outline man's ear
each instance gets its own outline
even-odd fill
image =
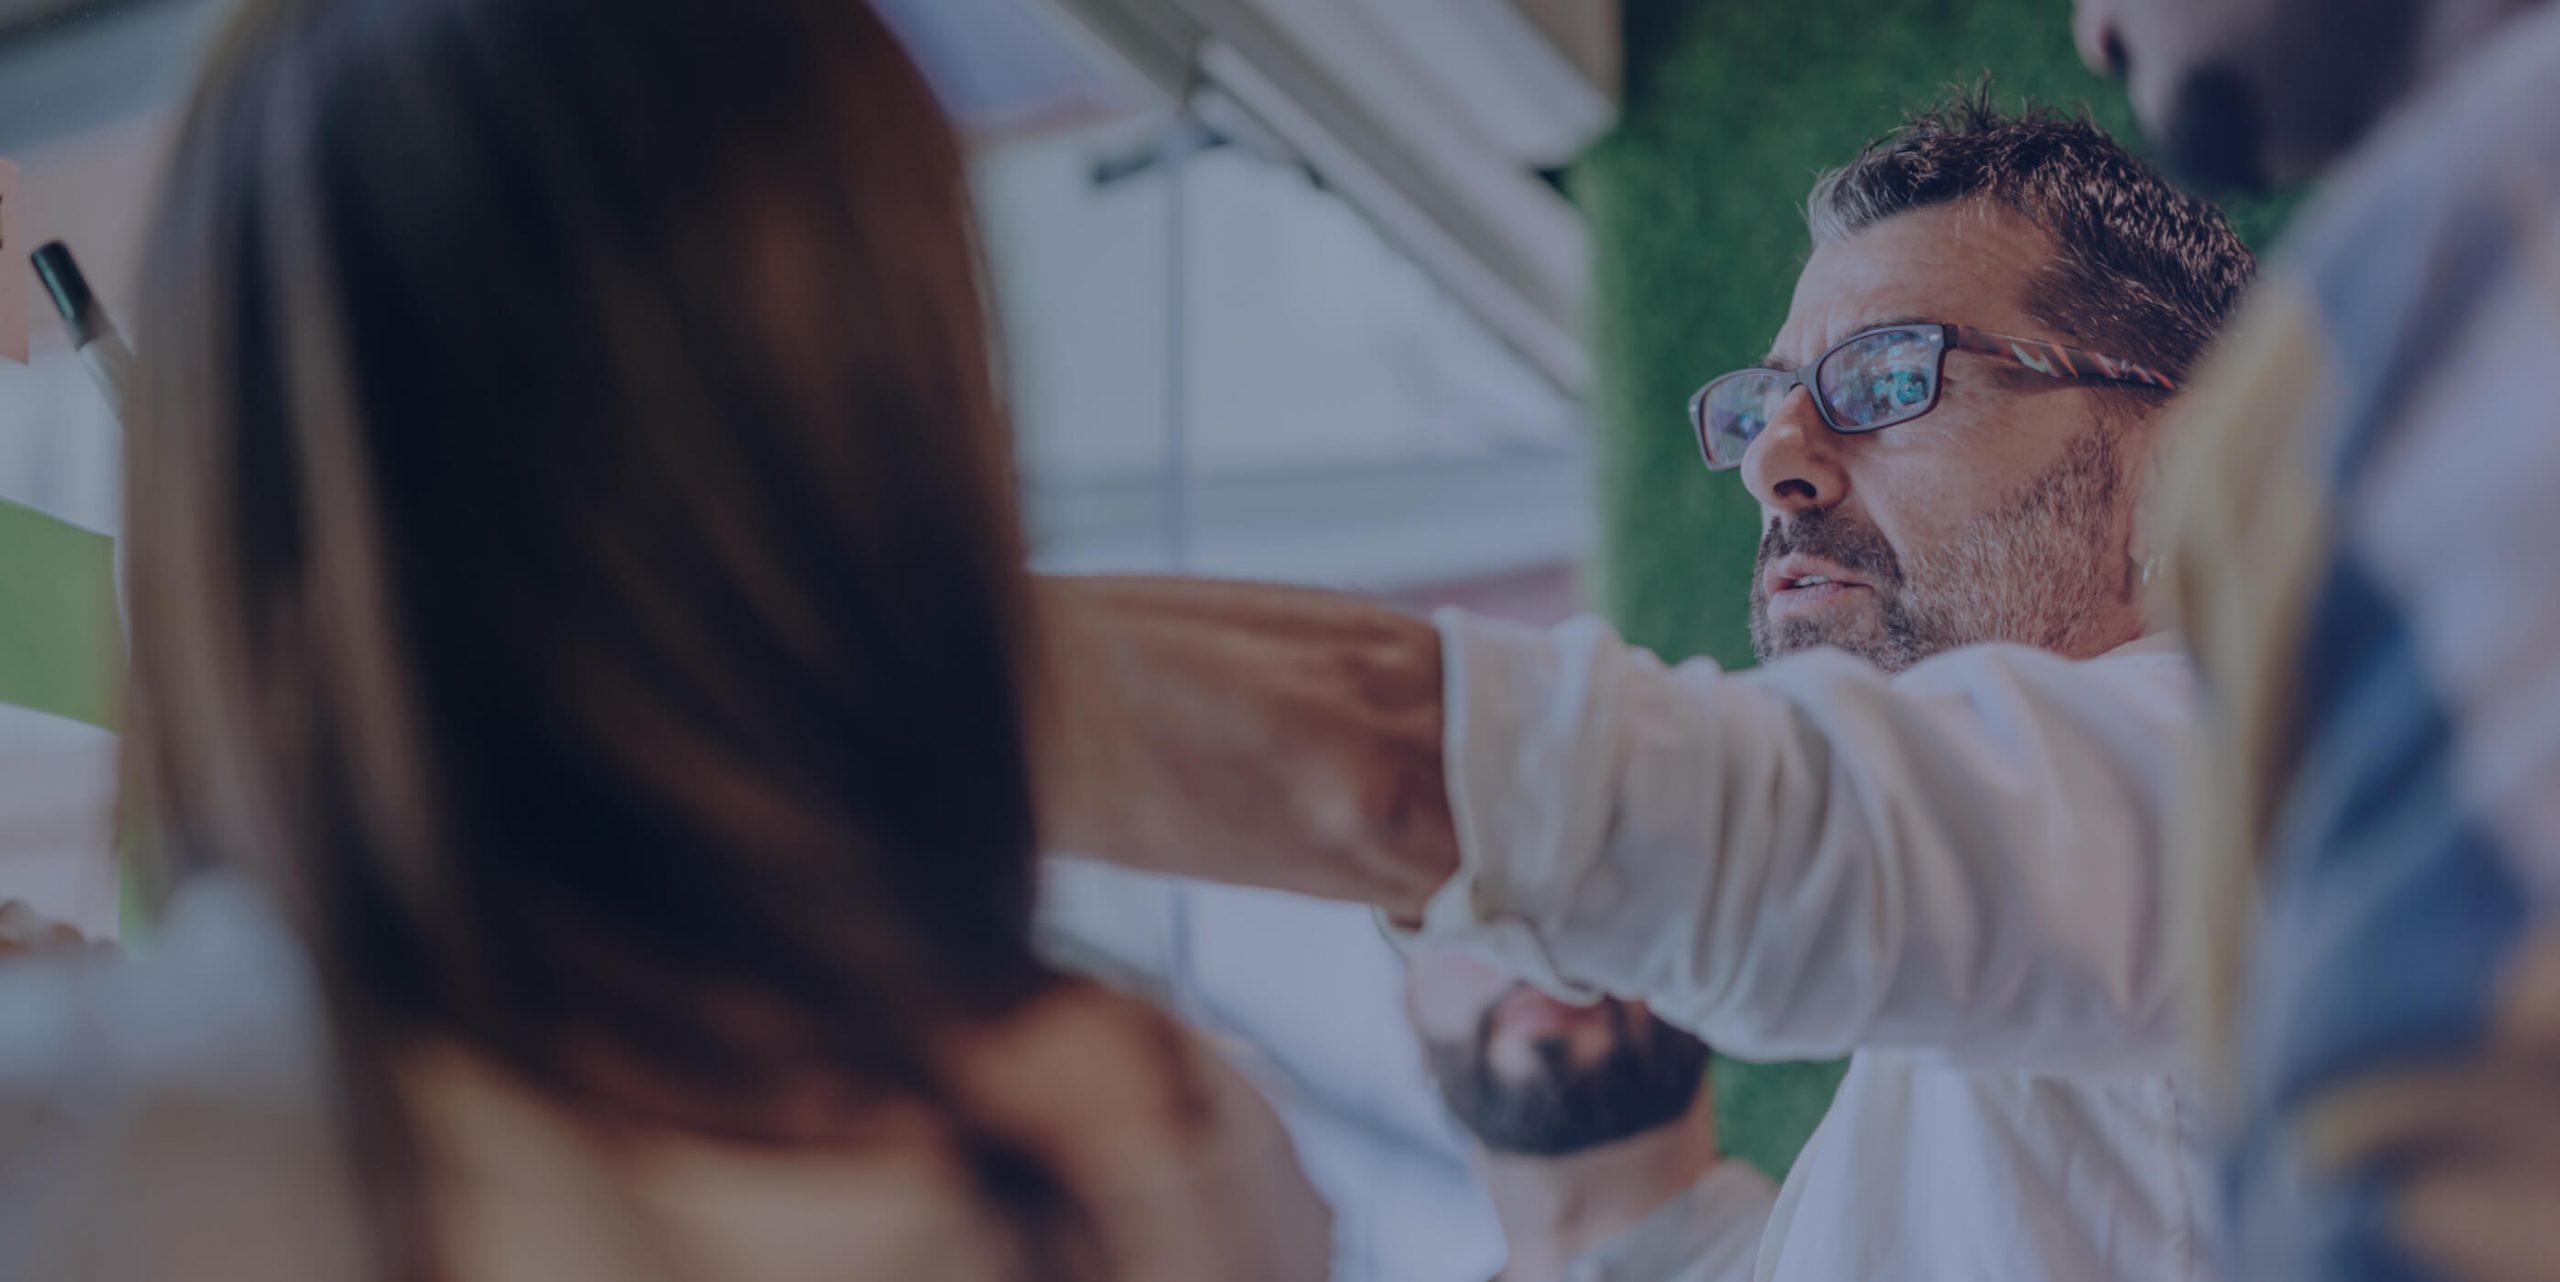
[[[2162,475],[2166,459],[2177,437],[2182,407],[2178,399],[2154,401],[2146,397],[2143,403],[2118,408],[2116,421],[2108,426],[2120,434],[2123,449],[2119,459],[2124,497],[2129,509],[2127,552],[2137,564],[2162,549],[2169,530],[2160,509]]]
[[[2167,526],[2165,516],[2161,509],[2161,451],[2156,444],[2159,438],[2154,436],[2150,445],[2138,449],[2128,472],[2130,523],[2129,554],[2138,565],[2156,556],[2162,549]]]
[[[2162,479],[2170,453],[2178,444],[2179,407],[2173,403],[2146,417],[2130,435],[2125,471],[2129,512],[2128,551],[2138,594],[2157,596],[2152,590],[2163,579],[2173,524]],[[2156,601],[2145,609],[2155,627],[2166,621]]]

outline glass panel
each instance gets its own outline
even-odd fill
[[[1502,574],[1577,558],[1588,522],[1578,410],[1302,169],[1224,145],[1202,150],[1165,115],[1147,115],[994,149],[977,164],[981,198],[1006,326],[1017,425],[1042,554],[1061,569],[1175,569],[1397,589]]]

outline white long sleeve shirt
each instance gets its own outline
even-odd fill
[[[1590,619],[1539,632],[1450,612],[1440,617],[1447,668],[1448,774],[1462,868],[1430,901],[1416,943],[1465,948],[1568,996],[1627,995],[1743,1059],[1853,1056],[1833,1106],[1784,1187],[1761,1246],[1757,1277],[1768,1281],[2178,1282],[2205,1277],[2208,1156],[2194,1094],[2179,1082],[2178,976],[2165,930],[2165,820],[2196,691],[2190,666],[2172,643],[2155,638],[2082,663],[2015,646],[1959,650],[1891,679],[1852,657],[1818,651],[1739,676],[1700,661],[1671,670]]]

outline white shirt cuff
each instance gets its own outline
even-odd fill
[[[1382,928],[1399,948],[1462,951],[1521,976],[1567,1000],[1594,1001],[1601,993],[1560,973],[1547,939],[1564,922],[1602,853],[1619,762],[1615,738],[1624,645],[1604,622],[1586,617],[1546,631],[1443,609],[1436,617],[1444,656],[1446,777],[1460,854],[1460,868],[1428,901],[1419,928],[1406,930],[1381,917]]]

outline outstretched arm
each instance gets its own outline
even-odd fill
[[[2078,664],[2036,651],[1999,647],[1944,656],[1896,680],[1841,654],[1810,655],[1737,677],[1700,662],[1673,671],[1590,620],[1545,632],[1444,615],[1438,629],[1373,605],[1310,591],[1185,582],[1071,581],[1049,587],[1054,699],[1041,759],[1051,844],[1135,867],[1364,903],[1561,991],[1627,995],[1740,1054],[1819,1057],[1871,1046],[1941,1049],[1981,1066],[2156,1065],[2173,1049],[2180,978],[2163,935],[2168,781],[2189,716],[2192,676],[2173,646]]]

